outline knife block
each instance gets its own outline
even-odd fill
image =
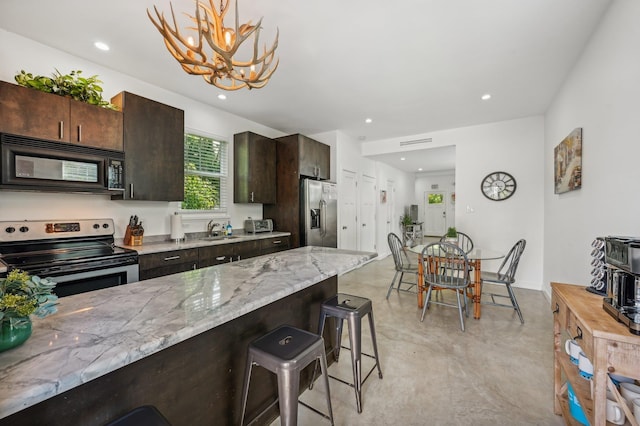
[[[132,227],[128,225],[125,232],[124,241],[123,240],[124,245],[135,246],[141,246],[143,243],[143,230],[139,227]]]

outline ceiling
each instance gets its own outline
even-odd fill
[[[169,0],[112,0],[108,1],[58,0],[47,2],[32,0],[1,0],[0,5],[0,28],[13,32],[286,133],[312,134],[339,129],[353,139],[365,142],[427,133],[434,131],[543,114],[612,0],[411,0],[381,1],[371,0],[325,1],[293,0],[239,0],[240,23],[263,18],[260,44],[272,45],[277,27],[280,35],[277,53],[280,63],[270,82],[262,89],[225,92],[227,99],[221,102],[216,96],[223,91],[205,83],[202,78],[186,74],[166,50],[161,37],[146,15],[146,9],[156,7],[170,16]],[[195,11],[194,0],[173,0],[173,7],[178,18]],[[98,51],[92,44],[98,40],[108,43],[112,49],[107,52]],[[417,167],[400,161],[395,167],[415,173]],[[479,99],[486,93],[493,95],[487,102]],[[233,22],[233,11],[227,15],[227,25]]]

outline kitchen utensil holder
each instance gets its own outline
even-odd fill
[[[139,227],[132,227],[128,225],[125,232],[124,241],[124,245],[135,246],[141,246],[143,243],[143,231],[140,230]]]

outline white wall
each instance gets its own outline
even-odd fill
[[[506,253],[519,238],[527,239],[527,246],[519,267],[517,286],[535,289],[542,289],[543,207],[543,169],[544,121],[541,116],[521,119],[435,132],[430,134],[412,135],[410,139],[421,138],[432,138],[433,147],[456,145],[456,164],[455,181],[456,193],[455,216],[456,227],[470,235],[476,246]],[[481,180],[492,171],[503,171],[511,173],[517,181],[517,192],[508,200],[498,202],[487,200],[480,191]],[[364,156],[402,151],[410,152],[410,148],[398,149],[400,138],[389,140],[364,143],[362,152]],[[497,268],[499,261],[488,261],[482,264],[490,269]]]
[[[637,185],[640,181],[640,144],[637,139],[640,133],[640,59],[638,48],[640,44],[640,27],[637,22],[640,15],[640,1],[615,0],[545,116],[546,129],[544,154],[545,162],[544,202],[545,206],[544,245],[544,290],[549,293],[551,281],[590,285],[590,244],[596,236],[619,235],[640,236],[640,220],[637,213],[640,209]],[[583,128],[583,172],[581,189],[558,195],[553,194],[553,148],[576,127]]]
[[[270,137],[282,137],[283,133],[208,106],[112,70],[48,47],[17,35],[0,29],[0,80],[14,82],[14,75],[21,70],[42,75],[50,75],[56,68],[64,73],[79,69],[87,76],[96,75],[103,81],[104,97],[108,99],[124,90],[185,110],[185,128],[202,131],[222,138],[232,143],[234,133],[251,131]],[[53,194],[1,191],[0,196],[0,220],[4,220],[112,217],[116,223],[116,237],[122,237],[130,215],[136,214],[145,222],[145,235],[165,235],[170,233],[170,216],[181,203],[129,201],[111,201],[108,196],[94,195]],[[230,204],[229,211],[233,227],[242,227],[244,219],[248,216],[262,218],[262,204]],[[185,221],[185,232],[205,231],[207,219]],[[230,171],[230,198],[232,202],[232,171]],[[229,160],[232,165],[233,152],[231,143]],[[203,81],[203,90],[208,90],[207,86]],[[127,164],[128,168],[136,164]]]

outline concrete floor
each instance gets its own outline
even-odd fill
[[[483,305],[481,320],[474,320],[472,314],[466,321],[466,332],[461,332],[457,309],[432,304],[423,322],[421,322],[415,294],[393,291],[388,301],[384,298],[394,273],[393,260],[390,256],[339,277],[339,291],[372,299],[383,380],[374,372],[363,386],[363,413],[357,413],[353,388],[330,378],[331,397],[336,425],[563,425],[562,417],[553,414],[553,320],[548,301],[542,292],[516,288],[515,291],[526,323],[522,326],[514,310]],[[320,379],[312,390],[304,392],[301,399],[326,413],[324,387]],[[340,362],[329,367],[330,374],[350,381],[351,365],[348,351],[343,351]],[[329,425],[329,421],[300,405],[299,425]],[[363,351],[372,354],[368,322],[363,321]],[[367,373],[374,364],[373,360],[363,357],[363,371]],[[455,301],[454,293],[444,291],[445,300]],[[485,290],[502,290],[485,284]],[[348,341],[345,324],[343,343]],[[272,425],[280,425],[279,418]]]

